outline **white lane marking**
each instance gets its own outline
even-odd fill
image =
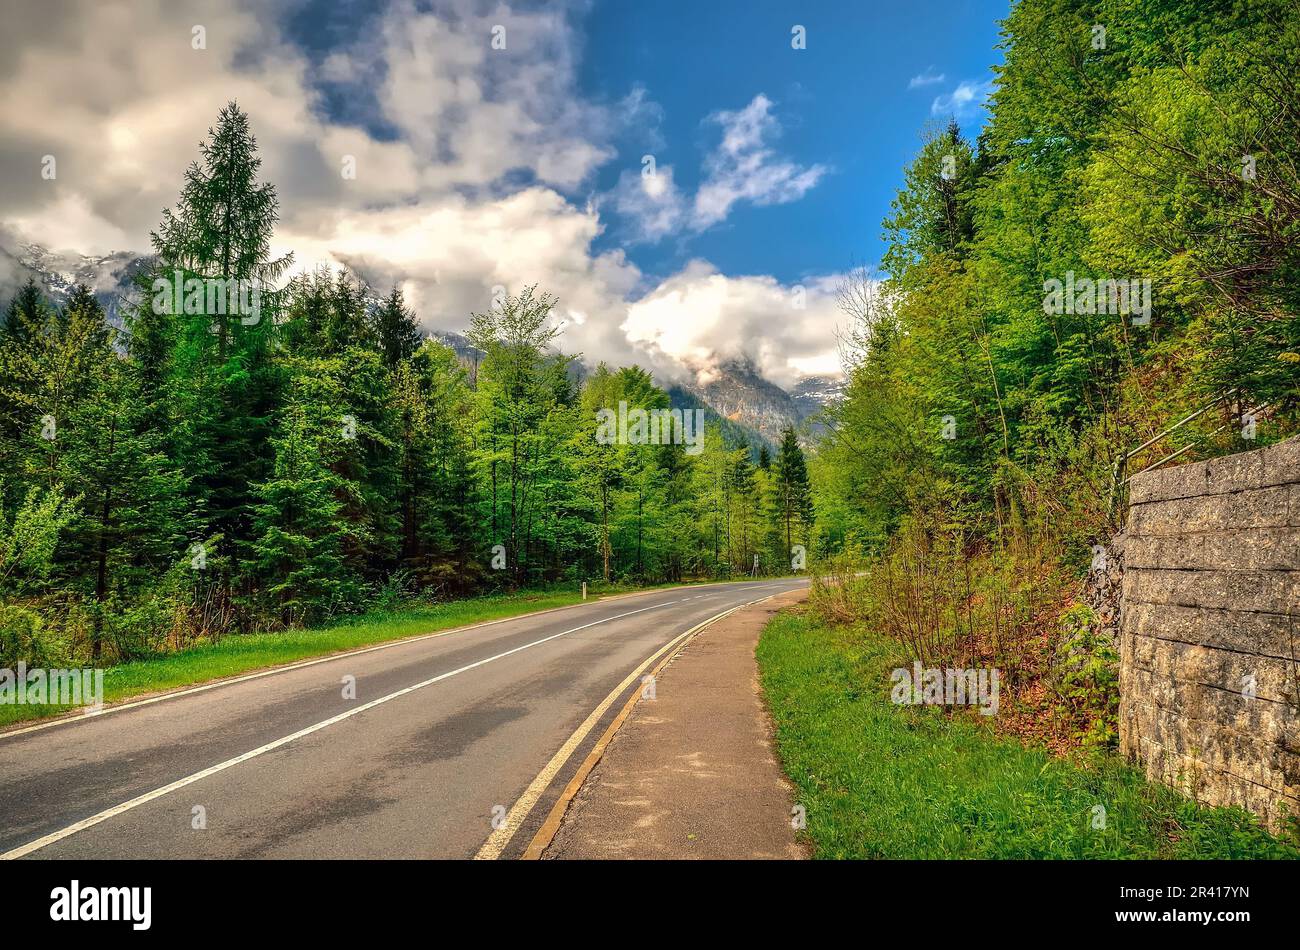
[[[669,602],[622,613],[576,627],[522,645],[417,683],[305,728],[124,802],[0,855],[0,860],[12,860],[24,856],[123,813],[256,757],[407,694],[494,661],[581,630],[635,614],[673,605]]]
[[[596,605],[609,600],[574,604],[521,614],[454,628],[434,633],[397,639],[383,643],[275,667],[257,672],[217,680],[198,686],[165,692],[149,698],[105,706],[97,711],[57,718],[0,733],[0,740],[52,727],[82,722],[113,713],[252,680],[364,654],[524,619],[529,619],[554,612]],[[658,593],[660,591],[645,591],[616,597]]]

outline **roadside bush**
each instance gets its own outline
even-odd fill
[[[41,583],[49,574],[60,534],[76,517],[80,497],[65,498],[61,484],[48,489],[31,488],[11,518],[0,506],[0,592],[19,590]],[[0,499],[3,499],[3,484],[0,482]]]
[[[1057,699],[1057,709],[1073,726],[1075,735],[1084,749],[1110,749],[1118,744],[1119,655],[1110,639],[1096,632],[1095,615],[1087,605],[1076,605],[1066,610],[1060,618],[1061,636],[1057,645],[1051,679],[1054,694]]]
[[[15,604],[1,604],[0,609],[0,667],[12,668],[21,660],[31,667],[56,665],[64,657],[62,645],[49,627],[44,617],[35,609]]]
[[[115,593],[101,605],[91,606],[92,619],[99,619],[105,661],[127,662],[182,650],[219,636],[221,629],[209,627],[212,611],[195,586],[194,573],[184,558],[161,578],[147,587],[128,593]]]
[[[399,568],[381,582],[376,583],[368,608],[377,611],[389,611],[412,599],[415,588],[412,572]]]
[[[996,666],[1011,683],[1034,665],[1040,651],[1037,636],[1043,614],[1051,609],[1059,596],[1060,576],[1050,547],[1021,528],[1009,529],[1007,542],[1000,545],[971,536],[958,524],[935,515],[909,518],[871,571],[866,588],[867,618],[871,626],[902,641],[913,658],[929,665],[964,667]]]
[[[814,572],[811,579],[809,601],[812,608],[827,620],[839,623],[854,623],[863,619],[866,615],[869,596],[868,562],[854,554],[839,554],[815,562]]]

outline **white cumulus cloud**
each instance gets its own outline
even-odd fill
[[[969,118],[985,106],[986,100],[993,90],[993,83],[989,81],[963,81],[957,85],[952,92],[938,96],[932,101],[931,114],[938,116],[951,116],[958,119]]]
[[[704,182],[692,199],[682,194],[671,166],[659,166],[653,179],[626,173],[612,197],[598,202],[577,197],[612,154],[611,140],[628,122],[655,128],[661,113],[640,86],[607,103],[589,101],[576,91],[575,29],[562,6],[516,8],[499,0],[397,0],[357,40],[314,60],[274,26],[279,6],[244,0],[224,4],[128,0],[51,4],[46,0],[10,0],[5,15],[14,23],[42,23],[39,31],[4,31],[0,40],[0,226],[54,250],[101,254],[119,250],[146,252],[163,208],[175,204],[185,172],[222,106],[233,98],[249,115],[263,161],[260,176],[275,184],[282,204],[274,251],[294,251],[296,269],[346,263],[382,291],[395,282],[405,287],[428,329],[464,329],[470,313],[490,306],[492,287],[537,284],[559,297],[564,347],[593,361],[641,362],[668,379],[727,358],[751,358],[774,382],[789,383],[834,353],[831,278],[807,281],[807,310],[791,307],[793,289],[767,276],[730,277],[699,261],[660,282],[647,279],[621,249],[596,252],[605,209],[640,220],[645,239],[718,222],[739,202],[769,204],[794,200],[815,185],[826,169],[795,164],[771,150],[779,128],[766,96],[708,120],[721,129],[721,143],[706,160]],[[351,103],[345,114],[324,107],[325,90]],[[40,175],[44,155],[56,156],[58,177],[48,182]],[[491,49],[491,26],[506,26],[507,49]],[[206,50],[190,44],[195,23],[206,27]],[[348,157],[356,164],[355,180],[340,175]],[[375,130],[355,116],[373,112]]]
[[[768,144],[780,133],[780,125],[771,113],[773,102],[760,92],[743,110],[717,112],[709,119],[723,128],[723,137],[720,146],[706,161],[707,177],[694,198],[693,223],[696,228],[707,227],[724,219],[736,203],[743,200],[758,205],[780,204],[798,200],[819,181],[828,169],[818,164],[805,167],[777,156]]]
[[[703,382],[721,363],[733,360],[748,360],[770,381],[788,387],[805,376],[839,371],[834,345],[835,328],[844,321],[836,305],[837,275],[820,276],[795,285],[785,285],[769,276],[726,276],[704,261],[694,261],[629,306],[622,328],[628,340],[643,347],[664,367],[680,366]]]
[[[908,89],[911,90],[939,84],[944,82],[946,78],[945,74],[935,72],[934,67],[929,67],[926,71],[911,78],[908,85]]]

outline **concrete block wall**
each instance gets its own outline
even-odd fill
[[[1149,777],[1167,782],[1210,804],[1239,806],[1260,815],[1271,828],[1281,828],[1286,814],[1300,817],[1300,441],[1300,437],[1261,450],[1145,473],[1132,479],[1124,555],[1120,625],[1120,740],[1122,753],[1141,763]]]

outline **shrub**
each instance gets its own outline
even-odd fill
[[[1050,546],[1020,529],[1008,532],[1009,541],[1001,545],[970,536],[961,526],[937,515],[908,518],[870,574],[866,589],[867,619],[873,628],[892,635],[907,646],[911,658],[932,665],[960,667],[996,666],[1013,682],[1038,656],[1036,635],[1041,614],[1055,603],[1061,582]]]
[[[15,604],[0,605],[0,667],[13,668],[20,660],[32,667],[56,665],[62,657],[61,645],[50,629],[45,619],[37,610]]]
[[[1061,636],[1058,642],[1051,680],[1059,711],[1075,724],[1075,736],[1086,750],[1112,748],[1117,745],[1119,693],[1118,685],[1119,655],[1109,638],[1096,632],[1095,615],[1087,605],[1075,605],[1064,612],[1060,618]]]

